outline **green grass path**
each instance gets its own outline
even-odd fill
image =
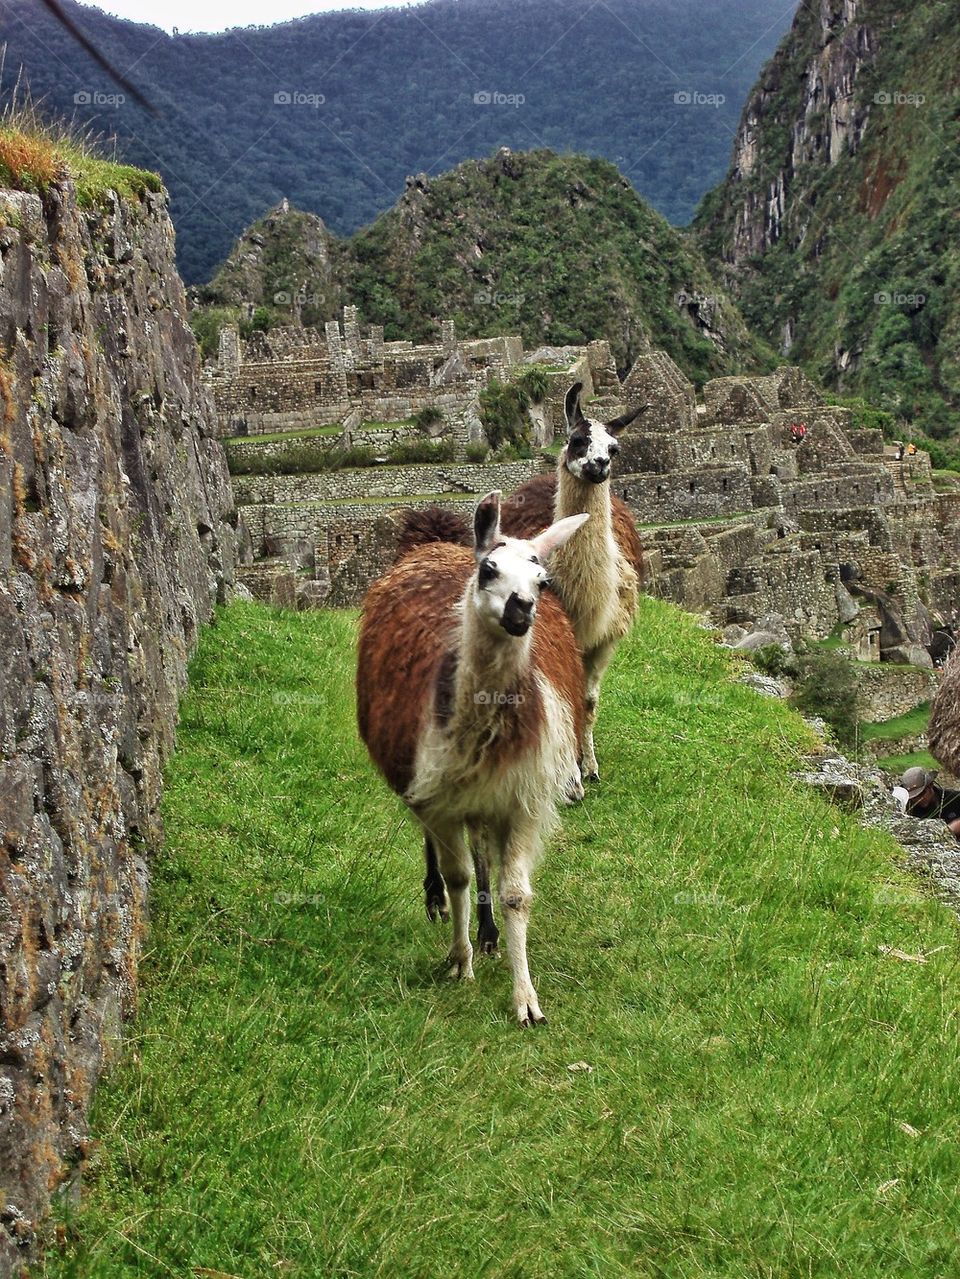
[[[538,873],[529,951],[549,1027],[524,1033],[513,1026],[506,962],[479,960],[474,985],[453,986],[442,975],[447,930],[429,925],[422,909],[420,843],[412,824],[369,764],[354,731],[352,683],[355,618],[345,613],[287,615],[237,603],[204,636],[166,784],[167,849],[154,860],[151,946],[144,963],[140,1015],[94,1107],[96,1145],[81,1204],[66,1216],[66,1243],[35,1268],[43,1276],[303,1276],[584,1276],[937,1279],[960,1273],[956,1197],[960,1176],[957,930],[955,917],[910,885],[887,838],[867,831],[788,779],[810,738],[789,710],[730,682],[731,659],[670,605],[645,600],[634,638],[621,649],[606,686],[598,742],[604,780],[564,822]],[[884,945],[929,959],[917,964],[882,953]]]

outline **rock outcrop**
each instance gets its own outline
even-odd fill
[[[810,185],[820,173],[857,151],[869,116],[869,107],[857,93],[859,76],[874,56],[877,39],[864,11],[871,6],[860,0],[823,0],[818,6],[800,6],[791,31],[763,72],[745,107],[737,131],[731,167],[722,189],[724,218],[729,219],[723,251],[723,261],[741,268],[790,233],[800,240],[812,214],[792,206],[796,187]],[[793,216],[788,225],[788,205]]]
[[[958,394],[954,372],[958,321],[954,216],[960,159],[950,140],[955,133],[955,69],[960,47],[951,5],[888,3],[884,0],[820,0],[799,7],[792,27],[746,101],[726,180],[705,198],[696,218],[700,241],[755,331],[837,390],[857,394],[938,440],[954,432]]]
[[[35,1221],[85,1149],[87,1104],[120,1026],[136,1005],[138,953],[144,933],[148,856],[160,833],[161,768],[173,745],[178,700],[198,628],[230,590],[234,573],[236,516],[225,461],[200,380],[196,344],[186,321],[185,294],[174,265],[173,232],[162,193],[122,199],[106,190],[84,209],[66,179],[42,196],[0,191],[0,1274],[11,1273],[31,1243]]]

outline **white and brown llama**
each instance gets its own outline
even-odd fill
[[[528,537],[550,522],[586,512],[591,518],[579,535],[557,553],[551,564],[551,586],[562,601],[583,654],[586,676],[586,729],[583,747],[583,774],[587,780],[600,780],[593,737],[602,680],[618,645],[630,629],[637,610],[642,566],[642,551],[634,515],[624,502],[612,495],[610,483],[612,460],[620,450],[616,437],[649,406],[642,405],[607,423],[585,417],[580,404],[581,383],[577,383],[566,393],[565,408],[568,436],[553,475],[536,476],[516,490],[502,505],[502,529],[514,537]]]
[[[530,977],[526,949],[533,865],[576,764],[584,720],[585,672],[572,628],[557,599],[541,591],[547,579],[546,558],[560,549],[587,519],[586,513],[558,521],[528,541],[501,533],[499,492],[481,500],[474,517],[474,551],[439,540],[421,546],[408,536],[405,554],[369,589],[363,608],[357,675],[358,724],[373,761],[418,819],[446,886],[452,915],[451,976],[472,977],[472,948],[469,935],[471,859],[465,831],[480,837],[496,869],[517,1016],[521,1026],[545,1021]]]

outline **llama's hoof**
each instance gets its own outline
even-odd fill
[[[438,891],[429,888],[425,894],[425,908],[428,919],[432,922],[441,921],[446,923],[449,919],[449,903],[445,890]]]
[[[523,1028],[546,1024],[547,1020],[541,1010],[536,993],[532,987],[528,987],[528,991],[515,996],[515,1007],[519,1025]]]
[[[489,927],[479,926],[477,937],[477,951],[483,955],[499,955],[499,931],[493,923]]]
[[[568,780],[564,795],[564,802],[568,805],[573,805],[583,801],[585,794],[579,771]]]
[[[585,776],[585,781],[592,783],[599,783],[600,779],[599,771],[595,769],[595,770],[588,772]]]
[[[472,950],[464,953],[452,949],[447,956],[447,962],[450,966],[447,975],[451,980],[474,980],[474,975],[472,965]]]

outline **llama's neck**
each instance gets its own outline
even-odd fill
[[[487,706],[501,709],[512,704],[508,699],[529,671],[532,658],[532,630],[522,637],[512,637],[498,628],[494,630],[480,618],[475,605],[475,587],[471,581],[462,603],[462,616],[460,629],[456,694],[457,709],[476,716],[477,707]],[[490,694],[488,702],[483,700],[483,694]]]
[[[557,483],[554,514],[555,520],[582,513],[589,513],[590,519],[577,535],[576,544],[581,545],[585,542],[591,542],[596,547],[612,531],[612,512],[610,482],[597,484],[574,477],[565,465],[565,453],[562,453],[557,471]]]
[[[581,513],[588,513],[591,517],[567,544],[555,552],[550,565],[551,578],[572,622],[578,643],[584,651],[591,649],[604,635],[616,606],[618,591],[618,550],[613,531],[610,482],[596,484],[574,477],[565,466],[565,454],[561,454],[558,470],[554,517],[558,519]]]

